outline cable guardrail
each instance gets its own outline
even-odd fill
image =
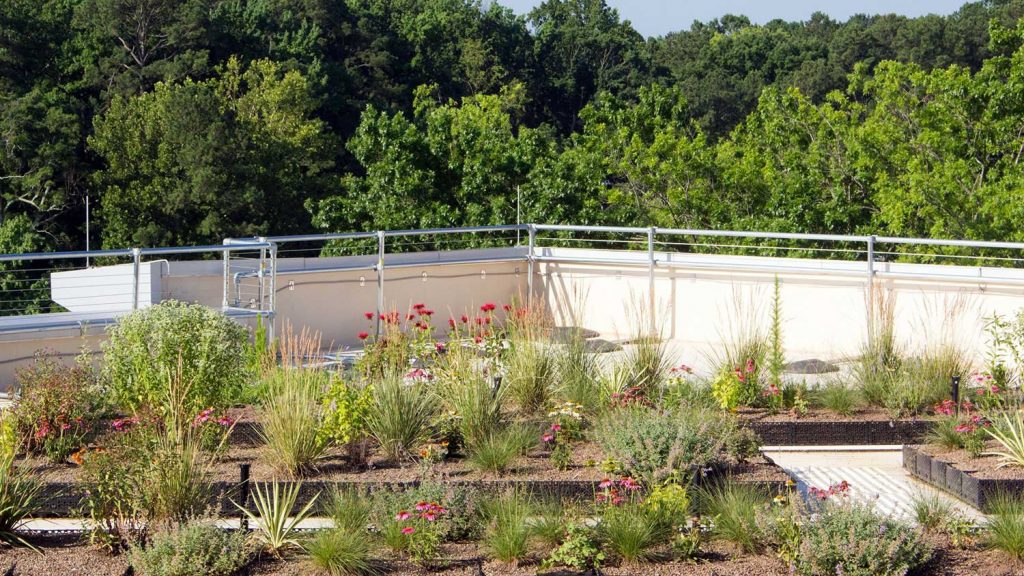
[[[35,315],[72,309],[98,311],[106,304],[113,311],[133,310],[148,303],[142,292],[143,266],[177,255],[219,257],[223,264],[222,308],[228,313],[274,316],[280,260],[286,260],[289,275],[365,270],[374,272],[378,316],[384,312],[385,270],[432,265],[489,263],[523,261],[527,266],[527,297],[532,298],[537,264],[545,263],[646,267],[653,308],[656,270],[678,268],[737,271],[755,273],[828,274],[861,279],[870,286],[875,278],[1024,285],[1024,278],[997,271],[1024,267],[1024,242],[915,238],[867,235],[841,235],[675,228],[554,224],[499,225],[314,234],[225,239],[222,245],[143,248],[15,254],[0,254],[0,316]],[[967,261],[969,266],[919,270],[891,268],[896,262],[945,264]],[[404,254],[437,251],[436,260],[405,258]],[[105,298],[73,291],[87,287]],[[60,272],[79,272],[82,277],[66,279]],[[772,256],[779,260],[746,260],[739,258]],[[363,257],[366,261],[338,260],[347,257]],[[730,260],[716,260],[708,256],[738,257]],[[798,261],[815,259],[814,266]],[[590,247],[593,253],[574,251]],[[88,305],[95,298],[96,308]]]

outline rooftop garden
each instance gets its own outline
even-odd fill
[[[82,573],[191,574],[357,574],[437,572],[531,573],[634,572],[643,564],[666,574],[733,573],[754,569],[770,574],[968,574],[1016,564],[1024,555],[1024,504],[1008,491],[986,501],[996,520],[983,529],[936,499],[919,499],[913,519],[889,517],[849,493],[849,483],[812,487],[805,499],[784,471],[758,451],[765,419],[826,423],[916,418],[929,424],[927,451],[965,454],[964,462],[988,461],[999,477],[1024,479],[1018,362],[1024,340],[1024,316],[989,322],[990,350],[984,372],[951,350],[909,358],[882,331],[874,334],[852,382],[834,381],[815,387],[784,372],[785,350],[776,296],[771,325],[724,346],[717,368],[705,378],[673,358],[666,342],[641,328],[619,353],[594,354],[583,329],[554,328],[544,310],[517,304],[489,304],[459,313],[439,312],[420,302],[403,311],[365,312],[364,352],[353,365],[336,362],[315,333],[288,328],[272,343],[260,325],[252,332],[210,309],[171,301],[132,313],[110,328],[100,366],[83,357],[70,366],[43,352],[20,376],[15,405],[2,413],[0,476],[0,560],[44,571],[74,564]],[[88,530],[82,538],[24,531],[24,519],[46,516],[80,518]],[[962,398],[949,399],[948,375],[964,373]]]

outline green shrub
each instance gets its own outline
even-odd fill
[[[1024,559],[1024,502],[1021,498],[1005,494],[997,494],[988,504],[989,520],[986,541],[988,547],[1002,551],[1017,560]]]
[[[154,534],[150,543],[144,547],[137,545],[132,546],[129,556],[129,560],[136,573],[142,576],[231,576],[247,564],[251,557],[251,552],[246,543],[247,539],[244,532],[227,532],[210,525],[195,523],[188,523],[165,532]]]
[[[315,566],[331,576],[364,576],[381,573],[379,569],[375,566],[372,560],[373,545],[365,531],[354,531],[343,529],[320,530],[305,546],[306,550]]]
[[[512,425],[492,433],[482,439],[467,445],[469,463],[481,471],[499,473],[506,471],[518,457],[522,455],[532,446],[536,444],[536,436],[529,427],[518,425]]]
[[[870,505],[854,502],[827,502],[802,524],[801,531],[801,542],[796,566],[798,573],[808,576],[842,573],[846,576],[902,576],[926,563],[931,553],[921,534],[906,524],[878,514]]]
[[[572,523],[567,526],[563,542],[542,563],[542,568],[549,568],[555,566],[565,566],[579,571],[599,569],[605,559],[605,554],[601,549],[591,529],[579,523]]]
[[[435,402],[431,396],[420,384],[405,385],[400,378],[392,376],[385,379],[373,388],[373,403],[367,417],[366,424],[371,435],[376,439],[385,455],[394,460],[406,458],[427,438],[431,421],[435,412]]]
[[[608,455],[622,464],[630,474],[651,486],[673,479],[683,482],[705,468],[718,466],[749,453],[751,449],[750,436],[742,432],[734,419],[719,412],[698,408],[684,408],[671,412],[662,411],[639,406],[632,406],[611,411],[594,426],[593,436]]]
[[[365,459],[365,439],[368,434],[366,420],[373,402],[372,386],[368,385],[363,386],[347,383],[341,378],[336,377],[331,379],[321,400],[322,422],[320,426],[320,437],[326,442],[347,447],[350,459],[357,465]]]
[[[166,411],[165,400],[169,381],[180,368],[182,379],[189,383],[189,393],[184,410],[191,416],[206,408],[223,409],[232,406],[241,395],[247,372],[244,354],[248,335],[246,329],[219,312],[202,305],[168,301],[127,314],[109,329],[109,337],[102,347],[105,353],[104,376],[111,386],[114,398],[123,409],[133,411],[151,407],[163,416]]]
[[[636,562],[648,560],[652,557],[654,548],[667,542],[672,534],[671,526],[654,510],[635,503],[627,503],[622,505],[605,507],[599,525],[599,532],[607,550],[615,556],[627,562]]]
[[[17,395],[12,411],[14,424],[22,446],[27,452],[42,454],[55,463],[61,463],[73,452],[88,443],[95,434],[100,420],[105,411],[102,392],[86,355],[81,356],[74,366],[63,365],[52,353],[37,353],[34,364],[17,372]]]
[[[20,524],[37,510],[41,503],[43,484],[36,479],[28,472],[14,466],[14,456],[11,452],[0,456],[0,543],[28,545],[16,532]]]
[[[303,368],[282,368],[269,372],[265,378],[266,394],[258,416],[261,425],[260,434],[263,440],[266,459],[280,471],[293,477],[302,475],[314,469],[329,447],[329,438],[321,432],[324,416],[321,398],[322,391],[330,385],[331,375],[325,371]]]
[[[704,514],[714,519],[713,535],[735,545],[744,552],[753,553],[761,549],[765,536],[757,522],[757,511],[767,503],[767,497],[755,486],[727,482],[723,484],[699,489],[697,493],[698,507]]]

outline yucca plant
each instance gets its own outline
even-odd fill
[[[310,511],[319,496],[319,493],[313,496],[307,504],[296,513],[292,515],[301,487],[301,483],[292,483],[282,489],[281,483],[274,481],[261,490],[260,484],[256,484],[253,505],[257,509],[255,513],[234,502],[236,507],[245,514],[256,527],[255,538],[267,552],[280,557],[282,552],[295,548],[301,548],[301,544],[295,535],[298,525],[309,516]]]
[[[1024,466],[1024,419],[1019,411],[1015,411],[1012,417],[1005,413],[1001,414],[1001,422],[993,422],[993,426],[984,429],[986,433],[997,441],[1003,450],[986,451],[982,455],[993,455],[998,457],[999,461],[998,467],[1012,466]]]
[[[16,533],[19,526],[41,506],[40,497],[42,493],[42,484],[27,472],[14,466],[14,454],[6,452],[0,456],[0,542],[12,545],[21,545],[36,549]]]
[[[323,419],[320,396],[330,382],[331,374],[321,370],[308,368],[281,368],[270,372],[265,376],[266,394],[259,412],[261,427],[260,434],[264,443],[265,458],[282,472],[292,477],[298,477],[314,469],[329,448],[329,443],[320,430]]]

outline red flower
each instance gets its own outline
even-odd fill
[[[505,312],[509,312],[512,310],[512,306],[508,304],[504,304],[502,307]]]
[[[412,306],[413,310],[419,311],[425,308],[425,304],[421,303],[417,303],[419,304],[415,304]]]
[[[466,314],[462,314],[460,319],[463,324],[468,323],[469,319],[467,315]]]
[[[358,333],[358,338],[361,340],[366,340],[369,336],[368,332],[363,331]]]
[[[372,312],[365,312],[364,315],[367,320],[372,320],[374,316],[374,313]]]
[[[483,312],[490,312],[495,310],[496,309],[496,305],[492,303],[486,303],[479,308]]]
[[[412,527],[405,527],[400,531],[405,535],[409,535],[415,532],[415,529]]]
[[[450,327],[450,328],[454,329],[456,325],[456,320],[453,318],[449,318],[448,323]]]

